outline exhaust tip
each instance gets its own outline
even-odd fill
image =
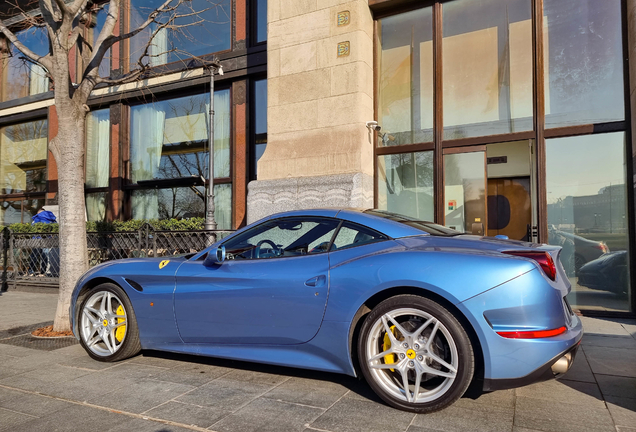
[[[553,373],[558,375],[565,374],[569,370],[572,365],[573,361],[573,357],[571,353],[566,353],[553,364],[551,368]]]

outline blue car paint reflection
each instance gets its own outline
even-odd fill
[[[409,225],[360,211],[323,209],[282,213],[259,221],[191,257],[134,259],[111,262],[93,268],[80,279],[74,292],[70,311],[74,332],[78,336],[78,300],[89,288],[108,280],[124,289],[134,307],[142,348],[212,356],[356,375],[353,335],[357,320],[364,315],[366,304],[374,299],[406,292],[439,299],[454,312],[477,338],[485,382],[516,380],[529,376],[578,344],[583,334],[581,322],[563,303],[571,287],[561,265],[557,264],[557,280],[550,280],[533,260],[502,254],[506,250],[545,250],[558,261],[558,247],[466,235],[447,237],[427,234]],[[207,254],[249,229],[267,221],[294,217],[318,217],[353,222],[370,228],[386,236],[385,240],[321,253],[261,259],[230,260],[214,265],[205,260]],[[541,339],[507,339],[498,335],[497,331],[520,331],[553,329],[562,326],[568,328],[562,335]],[[159,263],[166,258],[171,261],[160,270]],[[142,287],[140,292],[130,280]]]

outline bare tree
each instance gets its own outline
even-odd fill
[[[40,15],[22,11],[23,22],[30,26],[45,27],[50,44],[48,55],[37,55],[18,39],[13,31],[0,20],[0,33],[30,62],[42,68],[54,86],[54,97],[58,120],[58,133],[49,145],[58,167],[60,221],[60,278],[59,297],[54,326],[55,331],[69,330],[70,326],[68,314],[71,294],[77,280],[88,269],[85,224],[84,180],[85,160],[85,118],[89,110],[87,101],[96,85],[117,85],[131,82],[145,77],[155,57],[166,56],[166,52],[157,52],[157,46],[153,43],[157,35],[166,31],[179,31],[189,26],[200,24],[205,20],[199,18],[205,10],[223,7],[209,0],[209,9],[194,10],[190,0],[170,0],[160,1],[160,6],[150,11],[143,22],[125,34],[118,34],[116,30],[122,6],[122,0],[109,0],[105,24],[91,45],[83,36],[84,23],[88,21],[95,6],[91,0],[39,0]],[[129,39],[143,32],[149,35],[136,64],[121,76],[100,76],[99,67],[108,51],[120,42]],[[75,48],[80,52],[83,61],[74,83],[72,79],[69,53]],[[183,36],[187,38],[188,32],[182,31]]]

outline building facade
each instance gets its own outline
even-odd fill
[[[215,80],[215,178],[216,216],[221,228],[236,228],[280,210],[330,206],[376,207],[443,224],[468,233],[555,244],[563,248],[561,259],[573,286],[571,303],[580,309],[630,314],[636,307],[635,225],[636,149],[632,135],[632,89],[636,88],[636,62],[629,60],[636,46],[636,0],[349,0],[224,0],[206,13],[205,25],[196,25],[184,35],[163,34],[154,45],[158,54],[152,57],[153,75],[140,83],[96,90],[91,100],[87,131],[86,186],[87,217],[91,220],[177,218],[204,215],[204,184],[198,177],[207,177],[207,116],[209,93],[207,72],[188,59],[219,57],[226,73]],[[50,84],[36,66],[25,66],[5,43],[0,92],[1,216],[4,225],[26,219],[43,204],[56,202],[56,164],[46,149],[57,128]],[[102,67],[105,74],[123,74],[136,60],[148,34],[114,47]],[[153,0],[129,0],[120,21],[120,32],[132,27],[157,3]],[[45,37],[32,30],[21,30],[20,37],[35,51],[46,51]],[[89,41],[103,23],[105,9],[98,4],[85,36]],[[5,21],[19,28],[19,17],[4,9]]]

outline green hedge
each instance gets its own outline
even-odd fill
[[[141,220],[118,221],[108,222],[86,222],[86,228],[88,232],[117,232],[136,231],[146,222],[156,230],[163,231],[183,231],[200,230],[204,229],[204,218],[188,218],[190,219]],[[9,229],[16,233],[54,233],[59,231],[59,227],[57,223],[48,224],[42,223],[37,223],[32,225],[27,223],[18,223],[9,225]]]

